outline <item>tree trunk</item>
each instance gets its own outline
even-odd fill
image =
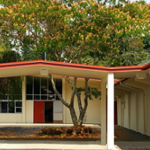
[[[84,107],[80,112],[78,123],[80,125],[84,124],[83,123],[83,120],[87,109],[88,103],[88,82],[89,78],[85,78],[85,94],[84,103]]]
[[[75,125],[73,126],[77,126],[78,125],[77,118],[75,111],[73,107],[69,107],[70,112],[73,124]]]

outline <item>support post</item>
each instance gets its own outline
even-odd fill
[[[63,77],[62,80],[62,91],[63,89],[62,93],[63,99],[66,99],[66,78]],[[65,112],[66,108],[64,104],[62,107],[63,107],[63,123],[66,123],[66,116],[65,118],[66,114],[66,110]]]
[[[101,82],[101,145],[106,145],[106,80],[102,79]]]
[[[107,77],[107,82],[108,86],[107,93],[107,149],[109,150],[113,150],[114,148],[114,75],[113,73],[109,73]]]
[[[26,110],[25,112],[26,108],[26,103],[25,105],[26,99],[26,76],[23,76],[22,85],[22,122],[25,123],[25,119],[26,121],[25,116]]]

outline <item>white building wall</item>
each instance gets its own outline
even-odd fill
[[[121,100],[118,100],[118,113],[121,113],[120,117],[118,117],[118,124],[122,126],[133,130],[150,136],[150,81],[149,83],[150,76],[145,79],[140,79],[138,80],[134,78],[128,80],[123,83],[124,84],[128,86],[133,87],[133,89],[127,88],[131,94],[130,93],[127,97],[126,92],[121,89],[117,88],[118,89],[123,93],[124,93],[123,99],[125,102],[125,106],[123,109],[121,102]],[[129,127],[128,125],[129,123]]]
[[[33,123],[33,119],[34,113],[33,115],[34,105],[34,101],[30,100],[26,100],[26,104],[25,102],[26,107],[24,108],[26,108],[25,111],[25,122],[28,123]]]
[[[138,93],[137,91],[137,131],[143,134],[144,134],[144,117],[143,104],[144,104],[143,101],[144,103],[143,98],[143,93],[141,92]]]
[[[130,105],[130,129],[137,131],[136,124],[137,124],[136,120],[137,122],[136,118],[136,114],[137,116],[136,112],[137,114],[136,107],[137,107],[136,104],[136,92],[132,92],[131,94]]]
[[[146,108],[145,106],[146,109],[146,113],[145,111],[146,115],[146,134],[150,136],[150,84],[147,89],[146,96],[145,95],[146,101]]]
[[[124,127],[129,128],[129,95],[128,94],[124,94],[124,99],[123,108],[124,112],[123,123]]]
[[[0,116],[0,122],[3,123],[22,123],[22,113],[17,113],[19,114],[15,113],[10,113],[12,114],[8,113],[9,114],[5,113],[1,113]]]
[[[117,111],[118,125],[122,126],[121,125],[121,100],[119,96],[117,98]]]
[[[93,97],[93,100],[88,100],[88,106],[87,111],[85,117],[85,122],[88,123],[95,123],[100,124],[100,105],[101,101],[98,99],[94,99]],[[68,83],[68,81],[65,82],[66,86],[64,87],[66,87],[65,91],[66,89],[65,99],[69,104],[70,100],[70,99],[72,91]],[[72,122],[69,110],[67,107],[64,107],[65,111],[64,110],[65,116],[65,123],[72,123]],[[90,87],[96,87],[100,90],[101,85],[100,82],[101,81],[93,80],[89,80],[89,82],[88,82]],[[85,84],[83,79],[78,79],[77,83],[77,87],[82,87],[83,89]],[[79,116],[79,112],[76,96],[75,97],[75,109],[77,113],[77,117]],[[82,93],[81,100],[82,98],[82,102],[84,105],[83,99],[84,101],[84,93]],[[73,81],[73,79],[70,80]]]

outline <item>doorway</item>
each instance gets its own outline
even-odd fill
[[[53,102],[45,102],[45,123],[53,123]]]
[[[34,101],[34,123],[53,123],[53,102],[38,101]]]

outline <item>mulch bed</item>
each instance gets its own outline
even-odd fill
[[[56,127],[32,126],[27,126],[23,127],[17,126],[9,127],[0,127],[0,139],[13,139],[24,140],[24,139],[31,140],[55,140],[83,140],[81,141],[88,140],[92,141],[91,140],[95,141],[96,140],[100,140],[100,127],[89,127],[85,126],[77,127]],[[115,141],[150,141],[150,137],[146,135],[143,135],[139,133],[132,130],[127,129],[120,126],[115,126]]]
[[[15,139],[24,140],[22,139],[43,140],[80,140],[100,140],[100,128],[92,128],[83,126],[79,127],[79,126],[77,127],[0,127],[0,139]]]

